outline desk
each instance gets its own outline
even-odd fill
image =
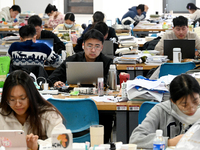
[[[142,34],[157,33],[163,31],[165,32],[166,30],[170,30],[173,28],[168,29],[164,29],[162,28],[162,24],[158,24],[150,23],[146,21],[141,21],[133,28],[134,36],[136,36],[136,34]]]
[[[134,79],[135,77],[139,75],[143,75],[145,69],[147,71],[153,69],[151,68],[155,68],[159,66],[160,65],[147,65],[143,63],[140,64],[116,64],[116,67],[118,71],[125,71],[130,74],[130,79]]]
[[[130,135],[135,127],[137,127],[138,123],[138,115],[139,109],[143,101],[130,101],[126,102],[111,103],[101,102],[95,102],[98,110],[101,111],[114,111],[116,114],[116,135],[117,141],[121,141],[125,144],[128,143]],[[70,96],[70,98],[87,98],[90,96],[88,95],[83,95],[79,96]],[[67,96],[56,95],[52,96],[55,98],[63,99]]]

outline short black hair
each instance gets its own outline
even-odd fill
[[[188,95],[194,95],[192,94],[196,93],[200,94],[200,87],[198,82],[195,78],[190,75],[186,74],[181,74],[174,78],[170,84],[170,88],[169,89],[170,93],[170,97],[173,102],[176,103],[176,100],[177,102],[180,98],[184,98],[186,99]]]
[[[101,32],[104,36],[108,33],[108,29],[109,29],[107,25],[105,25],[107,24],[103,22],[99,22],[95,24],[94,29],[95,29]]]
[[[173,19],[173,25],[174,27],[178,26],[182,27],[183,26],[188,26],[188,19],[182,16],[179,16]]]
[[[29,25],[22,26],[19,30],[19,33],[21,38],[32,38],[36,35],[36,31],[35,27],[31,24]]]
[[[146,5],[143,4],[141,4],[137,6],[136,9],[140,9],[143,13],[144,11],[144,6]]]
[[[31,24],[35,26],[35,27],[38,26],[42,26],[42,20],[38,15],[35,15],[31,16],[28,20],[28,24]]]
[[[21,9],[20,6],[16,5],[14,5],[9,9],[12,9],[14,11],[19,11],[17,12],[21,13]]]
[[[50,11],[57,11],[58,10],[55,5],[48,4],[45,10],[46,15],[47,14],[52,12]]]
[[[71,21],[75,21],[75,16],[72,12],[68,12],[65,16],[65,18],[63,19],[68,20],[69,19]]]
[[[192,10],[196,10],[200,8],[196,7],[196,5],[192,3],[188,3],[186,7],[187,9]]]
[[[89,30],[84,34],[83,39],[84,44],[86,40],[87,41],[89,39],[96,39],[102,42],[103,45],[104,41],[104,37],[103,34],[99,31],[95,29],[90,29],[92,30]]]
[[[96,11],[93,15],[93,23],[99,22],[103,22],[104,21],[104,17],[105,17],[103,13],[100,11]]]

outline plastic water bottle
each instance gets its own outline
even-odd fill
[[[199,27],[199,21],[197,21],[195,25],[195,27]]]
[[[154,140],[153,141],[153,150],[165,150],[165,143],[164,139],[162,135],[163,135],[163,131],[161,130],[156,130],[156,136]]]
[[[116,66],[113,64],[111,64],[109,70],[109,85],[110,89],[115,90],[117,89],[117,75]]]

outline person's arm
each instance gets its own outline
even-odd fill
[[[64,23],[64,17],[61,13],[57,12],[54,12],[52,16],[50,16],[47,24],[49,28],[50,27],[55,28],[58,24],[63,23]]]
[[[46,133],[48,138],[45,140],[38,139],[40,140],[38,140],[38,144],[42,147],[42,145],[50,145],[52,144],[51,137],[52,131],[65,131],[66,129],[65,125],[63,124],[63,120],[59,114],[58,114],[54,111],[48,111],[50,112],[46,112],[42,117],[43,118],[45,123],[44,124],[44,129]]]
[[[62,60],[60,56],[53,51],[51,49],[51,52],[47,58],[47,60],[50,64],[52,67],[56,68],[60,66],[62,62]]]
[[[60,54],[61,54],[61,51],[66,49],[66,48],[63,42],[52,32],[49,33],[49,38],[53,38],[54,40],[54,49],[55,53]]]
[[[54,83],[58,81],[60,81],[64,83],[66,82],[66,61],[64,61],[59,67],[55,69],[51,75],[50,75],[48,79],[52,82],[49,82],[53,85],[51,86],[54,86]]]
[[[153,148],[153,141],[156,135],[156,130],[160,128],[159,125],[161,122],[160,118],[162,117],[159,115],[162,115],[161,111],[163,111],[163,109],[159,108],[156,106],[152,108],[147,115],[147,116],[140,125],[138,125],[132,133],[129,140],[129,143],[132,143],[137,144],[137,147],[142,148]],[[167,146],[168,137],[164,137],[166,144]],[[162,127],[165,128],[167,127]]]

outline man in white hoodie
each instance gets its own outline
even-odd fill
[[[14,24],[14,20],[19,13],[21,13],[21,9],[20,6],[16,5],[13,5],[11,8],[9,7],[2,8],[2,11],[0,13],[0,21],[3,21],[8,22],[8,25],[13,26],[17,25],[18,24],[20,23],[16,22]]]

